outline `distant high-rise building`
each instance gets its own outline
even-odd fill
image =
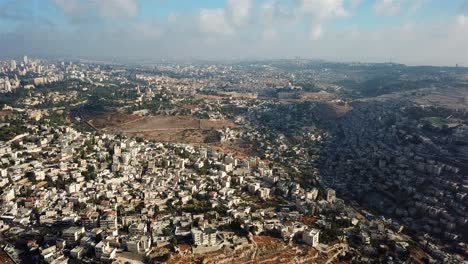
[[[15,60],[11,60],[10,62],[10,66],[11,70],[15,70],[16,68],[16,61]]]
[[[331,203],[334,203],[336,200],[336,194],[335,190],[331,189],[328,189],[327,192],[327,201]]]
[[[10,81],[8,77],[5,77],[4,82],[4,90],[7,92],[11,92],[11,85]]]
[[[23,61],[26,66],[28,63],[28,57],[26,56],[24,56]]]

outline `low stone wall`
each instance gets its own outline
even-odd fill
[[[220,250],[223,246],[222,242],[221,244],[220,244],[213,246],[202,246],[192,247],[192,253],[195,254],[203,254]]]

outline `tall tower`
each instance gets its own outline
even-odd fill
[[[335,190],[331,189],[328,189],[327,192],[327,201],[330,203],[334,203],[336,200],[336,194]]]
[[[16,61],[15,60],[11,60],[10,62],[10,66],[11,70],[15,70],[16,68]]]
[[[25,55],[23,59],[24,64],[27,65],[28,63],[28,57]]]
[[[5,85],[5,91],[7,92],[11,92],[11,85],[10,81],[8,77],[5,77],[4,81]]]

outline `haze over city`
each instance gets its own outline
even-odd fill
[[[137,60],[184,59],[262,59],[299,57],[340,61],[381,62],[391,61],[413,65],[468,65],[468,2],[464,0],[439,1],[435,0],[235,0],[168,1],[163,0],[1,0],[0,5],[0,40],[1,56],[21,56],[25,54],[54,57],[80,57],[98,59]]]
[[[468,0],[0,0],[0,264],[81,264],[85,263],[140,264],[372,264],[467,264],[468,251]]]

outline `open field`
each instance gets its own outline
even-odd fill
[[[110,127],[114,127],[118,126],[141,119],[142,117],[137,115],[133,115],[116,112],[108,113],[110,112],[90,112],[83,116],[88,123],[89,124],[99,130],[104,129]]]
[[[413,101],[421,105],[438,106],[451,109],[456,109],[465,111],[468,110],[468,88],[458,87],[460,88],[451,88],[432,90],[425,95],[417,98]]]
[[[121,133],[125,135],[137,137],[164,142],[199,143],[214,143],[219,142],[220,134],[215,130],[226,128],[231,128],[236,127],[234,123],[228,120],[212,120],[198,119],[191,116],[148,116],[142,117],[137,115],[125,114],[116,112],[114,113],[98,113],[94,115],[86,114],[85,119],[90,125],[99,130],[115,133]]]
[[[117,129],[122,132],[129,133],[138,133],[160,131],[194,130],[207,130],[214,129],[231,128],[235,126],[231,121],[225,120],[205,120],[197,119],[193,117],[189,116],[148,116],[114,126],[109,129]]]
[[[220,142],[212,146],[213,149],[224,153],[228,153],[234,157],[238,159],[243,159],[249,156],[258,156],[258,153],[255,153],[254,150],[253,144],[244,141],[239,139],[236,139],[236,140]]]
[[[200,99],[216,100],[220,100],[225,98],[244,99],[257,99],[257,95],[252,93],[229,92],[220,92],[216,95],[198,94],[195,95],[195,98]]]
[[[301,92],[300,98],[303,100],[314,100],[323,101],[327,101],[337,98],[334,95],[327,92],[303,92],[302,94]]]
[[[163,131],[177,130],[194,129],[201,129],[201,124],[200,120],[195,119],[191,117],[185,116],[151,116],[140,119],[124,124],[117,126],[120,131],[130,133],[140,132]]]

